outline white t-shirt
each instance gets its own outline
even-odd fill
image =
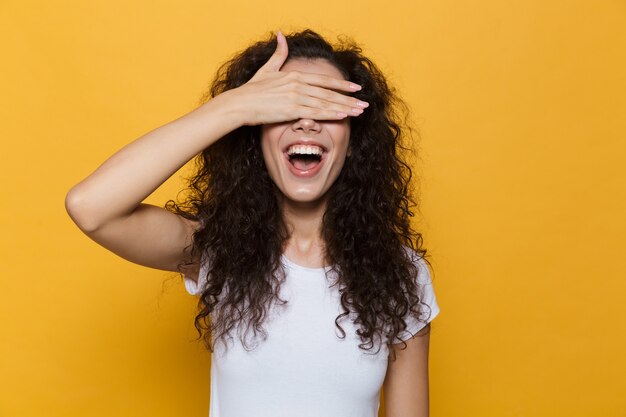
[[[330,289],[331,273],[327,282],[323,268],[309,268],[296,264],[283,255],[281,259],[285,266],[286,280],[281,286],[280,298],[290,300],[285,306],[274,306],[263,325],[269,335],[265,341],[259,334],[254,341],[251,329],[246,336],[250,346],[257,346],[249,352],[242,347],[237,331],[232,333],[226,351],[221,342],[216,344],[211,360],[210,385],[210,417],[377,417],[379,409],[380,390],[385,377],[388,361],[388,347],[383,342],[378,354],[373,355],[381,341],[374,339],[374,347],[367,354],[357,346],[361,341],[355,333],[358,327],[351,322],[357,315],[352,313],[338,321],[346,334],[343,340],[334,320],[342,312],[337,285]],[[424,302],[432,308],[428,322],[440,313],[427,264],[410,250],[421,270],[417,281],[424,285]],[[185,276],[184,283],[187,291],[193,295],[199,295],[206,281],[206,265],[201,265],[198,283]],[[426,325],[406,316],[407,330],[398,337],[406,341]],[[422,318],[428,318],[428,308]]]

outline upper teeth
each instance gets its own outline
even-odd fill
[[[297,154],[311,154],[322,155],[323,151],[321,147],[313,145],[291,145],[287,151],[288,155]]]

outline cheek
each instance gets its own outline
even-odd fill
[[[263,125],[260,130],[262,149],[268,149],[272,146],[274,146],[277,144],[285,129],[284,124],[273,124],[269,125]]]
[[[350,138],[350,130],[349,125],[345,126],[337,126],[332,133],[335,140],[335,146],[344,151],[348,149]]]
[[[263,126],[261,133],[261,147],[265,158],[268,158],[271,147],[277,143],[279,136],[278,132],[273,128],[268,128]]]

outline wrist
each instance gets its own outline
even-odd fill
[[[245,124],[243,119],[241,110],[238,106],[239,101],[234,96],[233,90],[228,90],[213,98],[208,102],[203,105],[204,106],[210,107],[217,113],[219,118],[228,125],[231,130],[237,129]]]

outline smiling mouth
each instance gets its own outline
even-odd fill
[[[327,158],[328,154],[325,150],[322,155],[304,154],[295,154],[290,156],[286,152],[283,153],[285,162],[290,172],[297,177],[304,178],[314,177],[320,172]]]

